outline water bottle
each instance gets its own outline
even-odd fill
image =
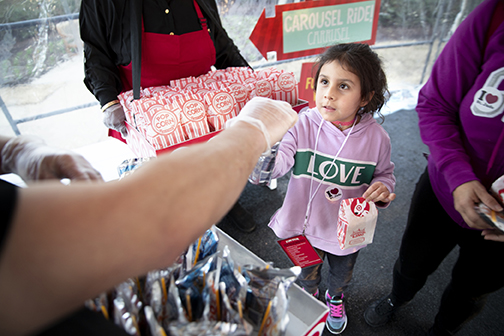
[[[262,156],[259,158],[257,163],[249,177],[249,182],[255,185],[264,185],[269,186],[271,182],[271,174],[274,167],[277,152],[280,142],[277,142],[271,149],[271,153],[266,156]]]

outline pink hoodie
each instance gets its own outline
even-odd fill
[[[350,132],[350,128],[342,132],[329,122],[324,120],[315,107],[301,114],[298,122],[283,138],[279,148],[272,177],[277,178],[286,174],[292,167],[292,173],[283,205],[272,217],[269,225],[279,238],[288,238],[302,233],[307,206],[310,198],[310,183],[313,175],[312,194],[316,193],[312,202],[305,235],[314,247],[336,255],[348,255],[363,247],[340,250],[337,238],[337,224],[339,207],[342,199],[360,197],[372,183],[380,181],[393,193],[395,185],[394,164],[390,161],[391,151],[390,137],[371,115],[366,114],[354,128],[334,164],[333,159]],[[316,138],[321,123],[321,127],[316,152],[316,157],[313,161]],[[342,196],[331,200],[329,194]],[[322,177],[322,172],[326,172],[326,178]]]

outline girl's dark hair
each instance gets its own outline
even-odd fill
[[[319,56],[318,61],[315,66],[317,69],[314,84],[314,90],[317,89],[318,78],[323,65],[334,61],[338,61],[344,69],[353,73],[359,78],[361,87],[361,98],[366,99],[374,91],[374,95],[367,105],[363,107],[363,110],[359,112],[360,114],[377,112],[383,118],[380,111],[390,94],[388,89],[386,76],[382,68],[382,62],[378,55],[366,44],[353,43],[347,44],[339,44],[329,47],[324,53]]]

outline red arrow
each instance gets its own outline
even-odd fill
[[[275,5],[275,16],[270,18],[265,18],[265,11],[264,8],[249,38],[265,59],[268,51],[277,51],[277,60],[282,60],[308,56],[317,55],[323,52],[326,48],[319,48],[288,53],[283,53],[283,35],[282,18],[283,12],[308,8],[339,5],[350,3],[361,2],[364,0],[322,0],[318,1],[309,1],[280,5]],[[374,44],[376,39],[376,33],[378,22],[378,18],[380,7],[380,0],[376,0],[372,36],[370,40],[366,41],[359,41],[362,43]]]

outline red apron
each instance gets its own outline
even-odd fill
[[[171,80],[192,76],[198,76],[208,72],[211,66],[215,64],[216,56],[215,48],[207,27],[206,20],[203,16],[198,4],[193,0],[194,6],[203,29],[201,30],[180,35],[174,35],[154,33],[145,33],[142,20],[142,48],[141,71],[141,87],[144,88],[153,86],[168,85]],[[131,63],[126,66],[119,66],[120,73],[124,92],[132,89],[132,65]],[[109,129],[109,135],[122,141],[125,142],[119,132]]]

